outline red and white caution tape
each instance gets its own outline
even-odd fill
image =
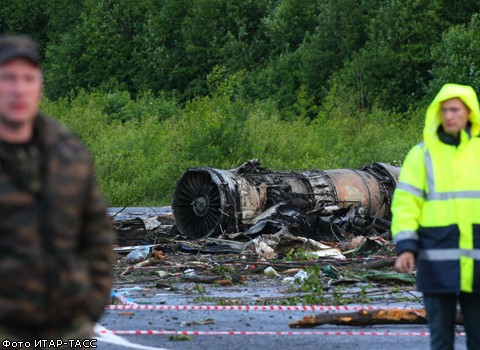
[[[101,330],[100,334],[110,333],[120,335],[173,335],[202,336],[230,335],[265,336],[345,336],[409,336],[429,336],[430,332],[380,332],[370,331],[366,332],[362,331],[297,331],[219,331],[181,331],[159,330]],[[458,332],[457,336],[465,336],[465,332]]]
[[[247,305],[130,305],[107,305],[105,309],[110,310],[163,310],[167,311],[172,310],[190,310],[213,311],[349,311],[372,310],[384,310],[388,309],[401,310],[410,310],[415,308],[390,307],[365,305],[351,306],[344,305],[336,306],[310,305],[306,306],[263,305],[265,306]]]
[[[95,324],[94,329],[96,335],[96,341],[104,342],[109,344],[116,345],[116,348],[120,347],[124,347],[132,349],[149,350],[169,350],[163,348],[146,346],[144,345],[133,343],[121,337],[99,324]]]

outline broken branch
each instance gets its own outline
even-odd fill
[[[356,312],[329,314],[323,314],[308,316],[306,316],[300,320],[290,324],[290,328],[310,328],[326,324],[350,326],[361,326],[387,324],[428,324],[425,309],[386,309],[384,310],[363,310]],[[463,316],[458,312],[456,316],[456,324],[463,324]]]

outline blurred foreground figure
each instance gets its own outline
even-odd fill
[[[458,299],[464,319],[468,350],[480,349],[480,137],[480,116],[477,95],[470,86],[446,84],[441,89],[427,110],[424,132],[424,142],[414,147],[407,155],[400,174],[399,183],[394,194],[392,209],[393,216],[392,231],[398,254],[396,269],[402,272],[412,272],[417,261],[417,287],[423,294],[431,335],[431,349],[453,349],[455,317]]]
[[[108,301],[111,284],[112,245],[114,236],[110,220],[106,213],[106,204],[98,188],[94,177],[91,159],[86,147],[70,132],[51,119],[39,113],[39,105],[43,87],[43,79],[37,45],[31,38],[20,36],[0,36],[0,334],[1,348],[20,347],[16,341],[30,342],[31,349],[35,344],[45,348],[51,347],[52,343],[38,342],[46,339],[54,340],[57,349],[61,339],[66,342],[61,348],[89,347],[93,323],[98,320]],[[68,340],[78,340],[73,345]]]

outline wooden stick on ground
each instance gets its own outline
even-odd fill
[[[425,309],[386,309],[384,310],[362,310],[357,312],[341,313],[326,313],[317,315],[307,316],[300,320],[290,324],[290,328],[309,328],[326,324],[356,326],[361,326],[387,324],[428,324]],[[457,313],[456,320],[456,324],[463,324],[463,319],[460,313]]]
[[[342,270],[348,270],[346,269],[355,270],[359,270],[380,269],[382,268],[394,266],[396,258],[385,258],[383,259],[361,263],[353,263],[349,265],[340,266],[336,266],[337,269]]]

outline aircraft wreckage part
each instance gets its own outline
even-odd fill
[[[361,171],[349,169],[341,169],[339,170],[327,170],[316,176],[307,176],[313,188],[313,194],[317,202],[324,201],[335,203],[340,207],[346,207],[350,205],[357,207],[362,207],[366,209],[368,214],[383,217],[387,210],[385,198],[385,194],[377,180],[371,175]]]
[[[256,165],[245,171],[242,167],[231,170],[223,170],[205,167],[188,169],[177,183],[174,193],[172,207],[175,222],[180,232],[190,238],[197,239],[220,234],[227,230],[239,232],[242,225],[252,224],[265,214],[266,209],[275,210],[274,206],[283,202],[289,203],[305,212],[320,210],[328,206],[336,206],[340,208],[363,208],[364,215],[383,219],[390,219],[390,204],[400,169],[380,162],[364,166],[361,170],[346,169],[326,170],[312,170],[301,172],[272,172]]]
[[[231,223],[232,219],[236,220],[235,214],[239,205],[237,185],[240,182],[233,172],[209,168],[192,168],[187,170],[177,183],[174,193],[172,207],[177,228],[184,234],[191,238],[198,239],[210,236],[212,234],[221,232],[223,227],[228,227]]]

